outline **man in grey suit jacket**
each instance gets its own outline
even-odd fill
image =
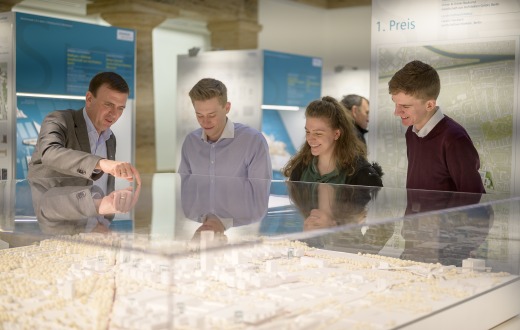
[[[129,163],[115,160],[116,144],[116,139],[110,128],[120,117],[124,111],[129,93],[129,87],[125,80],[115,72],[102,72],[94,76],[90,82],[85,101],[85,108],[78,110],[60,110],[52,112],[46,116],[42,123],[34,153],[29,164],[28,179],[47,178],[64,178],[71,177],[84,178],[85,186],[93,179],[106,193],[110,193],[114,187],[114,177],[120,177],[132,182],[135,178],[137,184],[140,184],[140,177],[137,169]]]

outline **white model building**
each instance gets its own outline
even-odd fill
[[[475,259],[464,261],[463,267],[428,264],[373,255],[354,254],[316,249],[297,241],[267,239],[238,246],[206,248],[212,239],[203,232],[203,246],[195,247],[190,244],[148,242],[146,238],[130,235],[116,235],[86,234],[43,241],[38,245],[0,250],[0,329],[11,329],[296,329],[315,328],[338,329],[382,329],[393,328],[431,314],[495,287],[518,280],[518,276],[505,273],[482,272],[486,265]]]

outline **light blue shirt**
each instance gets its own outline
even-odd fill
[[[89,140],[90,145],[91,153],[106,159],[107,157],[107,151],[106,142],[112,134],[112,132],[109,128],[104,131],[99,135],[95,127],[86,112],[85,107],[83,110],[83,115],[86,123]],[[106,195],[107,189],[107,184],[108,176],[105,172],[98,180],[94,181],[94,185],[100,187]]]
[[[434,114],[424,126],[421,130],[417,131],[414,126],[412,129],[413,132],[417,134],[417,136],[422,138],[428,135],[431,130],[444,118],[444,116],[439,107],[436,107],[436,111]]]
[[[238,177],[272,179],[272,171],[268,145],[262,133],[248,126],[238,123],[234,123],[228,119],[225,127],[221,136],[216,142],[212,143],[208,141],[204,130],[200,128],[190,133],[185,139],[182,147],[180,168],[178,172],[185,174],[193,174],[217,176]]]

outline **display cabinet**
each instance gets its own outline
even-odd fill
[[[0,324],[3,329],[398,329],[489,329],[520,314],[519,296],[520,290],[520,197],[494,194],[477,194],[245,179],[161,173],[143,176],[141,186],[118,181],[114,192],[107,194],[98,187],[67,178],[32,181],[0,181],[0,242],[4,248],[0,252]]]

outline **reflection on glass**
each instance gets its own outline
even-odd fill
[[[320,246],[328,249],[356,253],[366,253],[375,254],[408,260],[461,266],[463,259],[483,257],[486,249],[485,242],[494,219],[494,212],[492,207],[486,204],[479,204],[482,194],[465,194],[453,192],[444,192],[420,190],[407,190],[406,195],[407,199],[403,219],[396,221],[381,220],[365,223],[359,222],[358,228],[353,228],[312,239],[315,246]],[[381,204],[377,202],[378,194],[373,194],[375,201],[368,205],[375,205],[381,208]],[[355,209],[351,205],[352,213],[356,213]],[[392,204],[385,207],[392,208]],[[358,207],[364,203],[358,203]]]
[[[303,184],[296,182],[287,182],[289,197],[291,201],[297,208],[304,218],[303,231],[347,225],[363,223],[367,215],[367,203],[377,195],[380,187],[358,187],[320,183]]]
[[[85,179],[65,178],[56,178],[54,179],[33,179],[28,181],[31,187],[33,208],[42,233],[51,235],[74,234],[86,232],[99,232],[104,233],[108,231],[115,214],[122,214],[131,211],[138,201],[141,185],[137,185],[135,191],[130,187],[113,191],[107,195],[103,193],[102,189],[95,185],[85,185]]]
[[[193,235],[193,240],[199,240],[202,231],[211,231],[218,240],[227,242],[226,231],[233,227],[239,227],[253,224],[259,222],[267,214],[269,196],[270,180],[240,178],[191,175],[181,175],[181,203],[185,217],[200,224]]]
[[[408,327],[423,328],[440,323],[446,310],[460,323],[468,319],[467,313],[475,313],[471,306],[487,306],[484,328],[488,329],[518,314],[519,264],[519,238],[518,213],[520,206],[518,197],[489,202],[493,196],[383,188],[374,189],[360,186],[259,181],[243,179],[175,175],[175,180],[164,180],[149,203],[142,203],[148,198],[145,184],[137,208],[144,214],[158,209],[150,206],[155,199],[165,199],[175,207],[176,218],[164,211],[164,220],[192,224],[185,239],[171,240],[158,230],[150,235],[138,233],[118,233],[113,220],[110,236],[93,233],[51,238],[0,254],[0,272],[6,281],[4,296],[6,315],[12,316],[11,328],[22,324],[48,324],[47,328],[78,324],[85,328],[220,328],[258,328],[279,329],[290,328],[379,329]],[[85,229],[87,216],[118,211],[114,196],[107,198],[106,209],[95,203],[98,188],[61,183],[41,187],[33,184],[36,207],[40,222],[48,221],[50,231],[67,227],[58,224],[83,223],[77,232]],[[234,243],[235,230],[251,226],[254,230],[242,233],[256,234],[265,222],[263,237],[240,236],[238,243],[221,246],[215,237],[228,236],[228,243]],[[29,312],[25,307],[34,305],[35,299],[45,303],[48,309],[34,308]],[[282,223],[299,218],[299,228]],[[451,318],[439,328],[450,328],[455,319]],[[200,227],[198,243],[193,242],[192,235]],[[131,197],[125,190],[119,196]],[[274,189],[277,184],[287,189]]]
[[[483,257],[486,249],[485,242],[494,219],[494,211],[491,206],[484,204],[478,204],[483,194],[464,194],[448,192],[439,194],[429,191],[420,191],[408,190],[407,195],[408,204],[406,212],[407,218],[404,220],[401,233],[404,240],[404,249],[401,258],[419,261],[461,266],[463,259]],[[416,217],[419,212],[433,212],[428,216]],[[438,212],[438,210],[452,209],[454,211],[442,212]]]
[[[319,183],[302,185],[296,182],[289,182],[288,187],[289,197],[304,218],[303,227],[304,231],[342,226],[351,229],[346,230],[336,229],[339,234],[332,234],[309,238],[304,241],[311,246],[322,248],[331,248],[336,245],[364,247],[365,252],[377,252],[393,234],[393,226],[387,225],[369,226],[366,222],[370,202],[376,199],[381,187],[369,187],[327,184]]]

